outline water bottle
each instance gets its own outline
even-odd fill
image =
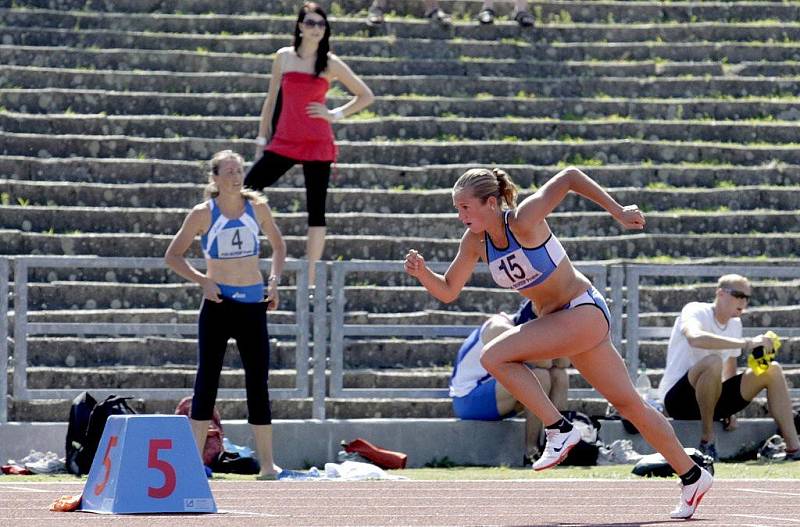
[[[642,398],[646,400],[650,398],[652,389],[652,385],[649,377],[646,372],[644,365],[642,365],[635,383],[636,390]]]

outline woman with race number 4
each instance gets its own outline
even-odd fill
[[[269,360],[269,340],[267,329],[266,311],[276,309],[279,302],[278,286],[286,257],[286,246],[263,194],[243,188],[243,158],[238,154],[228,150],[216,153],[210,163],[209,184],[206,189],[207,200],[195,206],[189,213],[166,251],[165,260],[169,267],[178,274],[202,287],[203,297],[198,322],[198,366],[190,415],[190,421],[199,452],[203,450],[216,399],[223,361],[229,339],[235,339],[244,369],[247,397],[248,421],[252,427],[261,468],[259,478],[273,479],[281,469],[273,462],[271,416],[268,388]],[[266,293],[259,265],[259,232],[266,234],[272,248],[271,272]],[[199,235],[207,266],[205,275],[194,268],[184,256]]]
[[[425,264],[423,256],[413,249],[405,257],[405,271],[417,279],[433,296],[444,302],[455,301],[480,259],[487,262],[494,280],[499,286],[515,290],[534,303],[538,318],[506,331],[485,346],[481,365],[545,424],[546,442],[544,453],[533,465],[534,470],[548,469],[560,463],[580,438],[578,430],[562,417],[525,363],[568,357],[586,380],[640,430],[644,438],[665,457],[679,475],[683,484],[681,502],[671,514],[672,518],[690,518],[712,483],[712,476],[693,462],[683,449],[666,418],[643,401],[632,384],[622,359],[610,340],[609,327],[610,314],[603,296],[572,264],[559,241],[550,230],[546,219],[571,190],[605,208],[624,228],[642,230],[645,225],[644,215],[635,205],[621,206],[601,187],[578,168],[567,168],[554,176],[533,194],[516,205],[517,188],[503,170],[471,169],[462,175],[453,187],[452,199],[460,220],[466,227],[457,255],[444,275],[432,272]]]

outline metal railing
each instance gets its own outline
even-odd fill
[[[8,394],[8,306],[9,280],[9,263],[7,259],[0,258],[0,423],[5,423],[8,419],[8,410],[7,406]]]
[[[331,263],[332,276],[331,283],[332,295],[330,349],[330,377],[329,396],[335,398],[391,397],[406,398],[442,398],[449,397],[449,390],[445,388],[344,388],[344,342],[346,337],[384,336],[431,338],[436,337],[465,337],[474,330],[474,326],[434,325],[426,325],[344,324],[346,299],[345,276],[351,272],[385,272],[404,273],[403,264],[399,262],[381,261],[351,261]],[[595,286],[601,291],[605,291],[607,283],[607,265],[596,263],[575,263],[575,267],[592,278]],[[434,272],[444,272],[450,264],[443,262],[427,263]],[[571,390],[571,396],[576,397],[595,395],[594,390]],[[621,316],[622,292],[619,287],[619,293],[613,301],[614,307]],[[485,263],[476,267],[476,273],[488,273],[489,269]],[[619,276],[615,274],[615,280],[620,280]]]
[[[313,294],[313,325],[310,316],[308,273],[305,261],[288,260],[285,269],[296,273],[296,312],[294,324],[268,324],[270,335],[295,336],[295,388],[270,389],[272,399],[304,398],[312,396],[312,418],[325,419],[326,398],[390,397],[417,398],[448,398],[447,388],[344,388],[344,340],[349,337],[389,336],[429,338],[442,337],[465,337],[475,328],[471,325],[345,324],[346,275],[353,272],[404,273],[402,263],[383,261],[317,262],[314,291],[327,291],[330,276],[331,304],[329,312],[326,294]],[[0,423],[7,422],[8,366],[10,261],[14,269],[14,371],[12,389],[15,400],[50,398],[71,398],[84,389],[32,389],[27,387],[28,359],[28,337],[34,335],[197,335],[197,324],[161,323],[131,323],[29,322],[28,317],[28,273],[31,268],[120,268],[157,269],[166,268],[162,258],[124,258],[41,256],[22,256],[11,258],[0,258],[0,395]],[[672,327],[641,326],[639,321],[640,279],[645,276],[696,277],[716,277],[723,274],[736,273],[759,278],[800,278],[800,267],[673,265],[645,265],[616,263],[576,262],[575,267],[590,277],[597,288],[604,292],[609,285],[612,339],[620,350],[623,343],[623,310],[626,316],[624,348],[630,374],[634,377],[639,366],[639,340],[643,338],[668,338]],[[128,394],[154,400],[175,398],[189,393],[191,389],[165,389],[143,388],[124,390]],[[774,328],[782,337],[800,337],[800,327]],[[593,389],[570,389],[570,397],[586,397],[597,396]],[[222,397],[246,397],[244,389],[219,389]],[[438,272],[446,271],[447,263],[430,263],[429,267]],[[88,388],[100,396],[120,390]],[[328,390],[325,367],[330,349],[330,377]],[[761,328],[746,328],[745,335],[761,333]],[[480,264],[475,272],[488,273],[488,267]],[[310,363],[315,365],[311,384],[309,384]],[[203,260],[192,260],[192,264],[203,267]],[[312,333],[314,337],[312,357],[309,344]],[[800,390],[792,389],[792,396],[800,396]],[[265,260],[261,268],[268,271],[269,265]]]
[[[32,389],[27,386],[28,354],[28,337],[35,335],[128,335],[135,336],[158,335],[197,335],[197,324],[167,323],[111,323],[49,322],[31,323],[28,319],[28,271],[33,268],[112,268],[161,269],[166,267],[162,258],[105,258],[89,256],[83,257],[23,256],[14,258],[14,361],[13,394],[16,400],[26,400],[48,398],[72,398],[84,389]],[[296,324],[267,324],[270,335],[295,336],[295,387],[269,390],[273,399],[305,398],[309,396],[309,335],[308,282],[307,265],[300,261],[286,261],[285,269],[296,273],[297,280],[296,297]],[[126,388],[125,393],[134,396],[142,396],[152,400],[171,399],[189,394],[191,389]],[[0,272],[4,277],[0,291],[0,313],[7,321],[7,303],[8,267],[7,260],[0,259]],[[219,394],[224,397],[245,397],[245,389],[219,389]],[[0,366],[3,372],[7,371],[7,349],[4,338],[0,349]],[[99,397],[120,391],[111,389],[96,389],[86,387]],[[201,260],[191,260],[192,264],[201,268],[206,264]],[[6,324],[0,324],[0,338],[7,330]],[[268,261],[262,261],[261,266],[266,272],[269,268]],[[4,404],[0,409],[7,418]]]

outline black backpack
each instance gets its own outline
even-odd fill
[[[675,474],[674,470],[660,453],[653,453],[645,456],[634,465],[631,472],[636,475],[644,477],[669,477]],[[694,448],[684,448],[684,450],[697,465],[707,470],[712,476],[714,473],[713,459]]]
[[[566,466],[596,466],[599,453],[599,448],[602,444],[598,439],[598,434],[601,425],[598,419],[591,417],[582,412],[569,410],[561,412],[563,416],[581,431],[581,439],[570,451],[566,458],[562,461],[561,465]]]
[[[121,397],[114,395],[109,395],[106,399],[99,403],[87,392],[83,392],[74,399],[71,407],[66,442],[66,464],[68,472],[77,475],[88,474],[98,447],[107,420],[110,415],[123,415],[136,413],[126,402],[132,397]]]

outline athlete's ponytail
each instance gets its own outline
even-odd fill
[[[486,202],[488,198],[494,196],[502,208],[504,202],[507,208],[516,208],[517,187],[506,172],[497,168],[490,170],[482,168],[477,168],[468,170],[458,179],[453,188],[453,194],[465,189],[469,190],[473,196],[481,200],[482,204]]]
[[[493,168],[492,173],[496,178],[498,185],[498,189],[501,200],[505,202],[508,208],[512,208],[516,207],[516,200],[518,192],[516,185],[513,182],[508,174],[504,171],[498,168]]]

